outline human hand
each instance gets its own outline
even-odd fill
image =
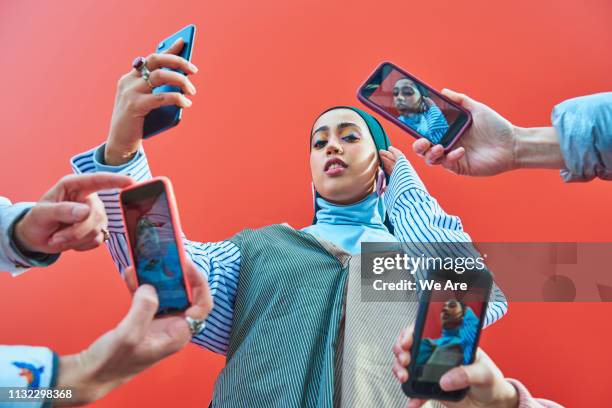
[[[74,397],[67,401],[57,400],[54,405],[78,405],[90,403],[102,397],[115,388],[128,381],[136,375],[168,356],[177,352],[186,346],[193,337],[185,318],[187,316],[197,320],[204,320],[212,309],[213,303],[208,284],[193,263],[189,262],[185,269],[185,275],[191,287],[193,304],[181,315],[170,315],[155,317],[159,302],[155,289],[150,285],[136,286],[134,267],[126,268],[126,279],[128,287],[133,294],[132,305],[127,315],[116,328],[103,335],[87,349],[78,354],[60,357],[57,387],[71,389]]]
[[[502,373],[492,360],[479,347],[474,363],[466,366],[455,367],[444,374],[440,380],[440,387],[445,391],[451,391],[463,389],[469,387],[469,391],[464,399],[457,402],[441,401],[442,404],[450,408],[487,407],[518,407],[518,394],[513,385],[506,381]],[[401,332],[393,348],[394,359],[392,368],[394,376],[402,383],[408,382],[409,376],[407,368],[411,360],[410,350],[413,343],[413,327],[408,327]],[[408,401],[407,408],[417,408],[423,405],[427,400],[412,398]]]
[[[428,165],[439,165],[459,175],[482,176],[490,176],[514,169],[518,167],[516,155],[516,135],[518,128],[489,107],[468,97],[468,96],[446,89],[441,92],[450,99],[470,111],[473,122],[449,152],[445,153],[442,145],[433,145],[425,138],[417,139],[413,144],[413,149],[417,155],[424,158]]]
[[[179,69],[187,74],[194,74],[198,71],[197,67],[185,59],[178,56],[184,45],[184,39],[178,39],[170,48],[161,53],[153,53],[146,58],[146,64],[151,73],[149,78],[153,88],[165,85],[169,85],[181,88],[184,94],[176,92],[167,92],[152,94],[152,89],[147,82],[141,76],[139,71],[133,68],[118,81],[114,110],[112,116],[110,132],[105,149],[105,162],[110,165],[119,165],[129,161],[138,150],[142,141],[144,120],[146,115],[151,111],[162,106],[175,105],[186,109],[193,104],[185,95],[195,95],[197,89],[185,75],[172,71],[160,69],[165,68]]]
[[[13,237],[16,246],[24,251],[51,254],[73,249],[81,251],[95,248],[103,242],[104,238],[102,230],[107,228],[107,220],[103,205],[95,191],[113,188],[123,188],[133,183],[132,179],[126,176],[108,173],[95,173],[91,174],[65,176],[39,200],[36,204],[15,226]]]

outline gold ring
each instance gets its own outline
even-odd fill
[[[109,229],[102,228],[101,231],[103,234],[103,241],[105,242],[109,240],[110,238],[110,234],[108,230]]]

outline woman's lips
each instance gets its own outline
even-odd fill
[[[337,176],[343,173],[346,169],[345,167],[333,165],[330,168],[325,171],[326,175],[331,176]]]

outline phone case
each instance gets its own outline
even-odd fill
[[[143,138],[148,138],[178,125],[181,119],[183,109],[175,105],[165,106],[153,110],[146,115],[143,128]],[[194,24],[185,27],[176,33],[160,42],[157,47],[155,52],[159,53],[168,48],[178,39],[182,37],[185,42],[184,47],[179,55],[190,62],[191,60],[196,29]],[[153,90],[153,94],[165,92],[182,92],[180,88],[167,85],[162,85]],[[174,71],[185,74],[178,70]]]
[[[368,84],[375,73],[385,65],[389,65],[406,76],[414,79],[424,86],[438,97],[467,115],[466,123],[460,129],[455,136],[444,149],[445,151],[449,151],[455,143],[464,132],[472,124],[472,117],[469,111],[454,102],[417,77],[400,68],[391,62],[383,61],[379,66],[374,69],[367,79],[359,88],[357,92],[357,98],[364,104],[401,128],[417,139],[422,138],[420,134],[416,132],[408,126],[366,98],[361,95],[362,91],[367,83]]]
[[[188,261],[185,255],[185,251],[181,234],[182,230],[180,223],[179,214],[171,182],[167,177],[155,177],[147,181],[127,187],[120,192],[121,195],[128,191],[135,190],[152,183],[159,182],[163,183],[166,194],[171,219],[174,232],[174,236],[177,246],[178,254],[181,267],[183,274],[183,278],[189,302],[189,304],[193,304],[192,292],[190,284],[186,277],[185,270]],[[131,265],[135,267],[135,261],[130,236],[126,240],[128,245]],[[121,204],[121,213],[124,226],[127,226],[127,222],[124,208]],[[136,279],[139,286],[138,276],[135,272]],[[126,234],[129,233],[126,227]],[[120,204],[122,202],[120,197]]]

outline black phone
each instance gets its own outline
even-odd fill
[[[175,105],[165,106],[153,110],[147,114],[144,121],[143,134],[143,138],[148,138],[178,125],[181,119],[183,109]],[[179,38],[183,38],[184,42],[184,46],[179,56],[189,61],[191,61],[196,28],[193,24],[185,27],[159,43],[155,51],[157,53],[163,52],[167,49]],[[165,85],[154,88],[152,94],[167,92],[183,92],[180,88],[168,85]],[[186,74],[178,69],[173,71]]]
[[[450,149],[462,133],[466,131],[471,124],[472,120],[470,112],[443,95],[415,76],[389,62],[382,62],[359,89],[357,95],[359,100],[416,138],[425,138],[434,144],[441,144],[445,150]]]
[[[409,380],[401,385],[406,396],[425,399],[458,401],[464,398],[468,389],[447,392],[441,389],[439,381],[446,372],[459,365],[468,365],[474,362],[493,281],[491,273],[485,267],[481,269],[475,268],[458,273],[453,270],[438,269],[428,271],[427,276],[419,285],[426,284],[419,297],[419,306],[411,352],[411,361],[408,368]]]

